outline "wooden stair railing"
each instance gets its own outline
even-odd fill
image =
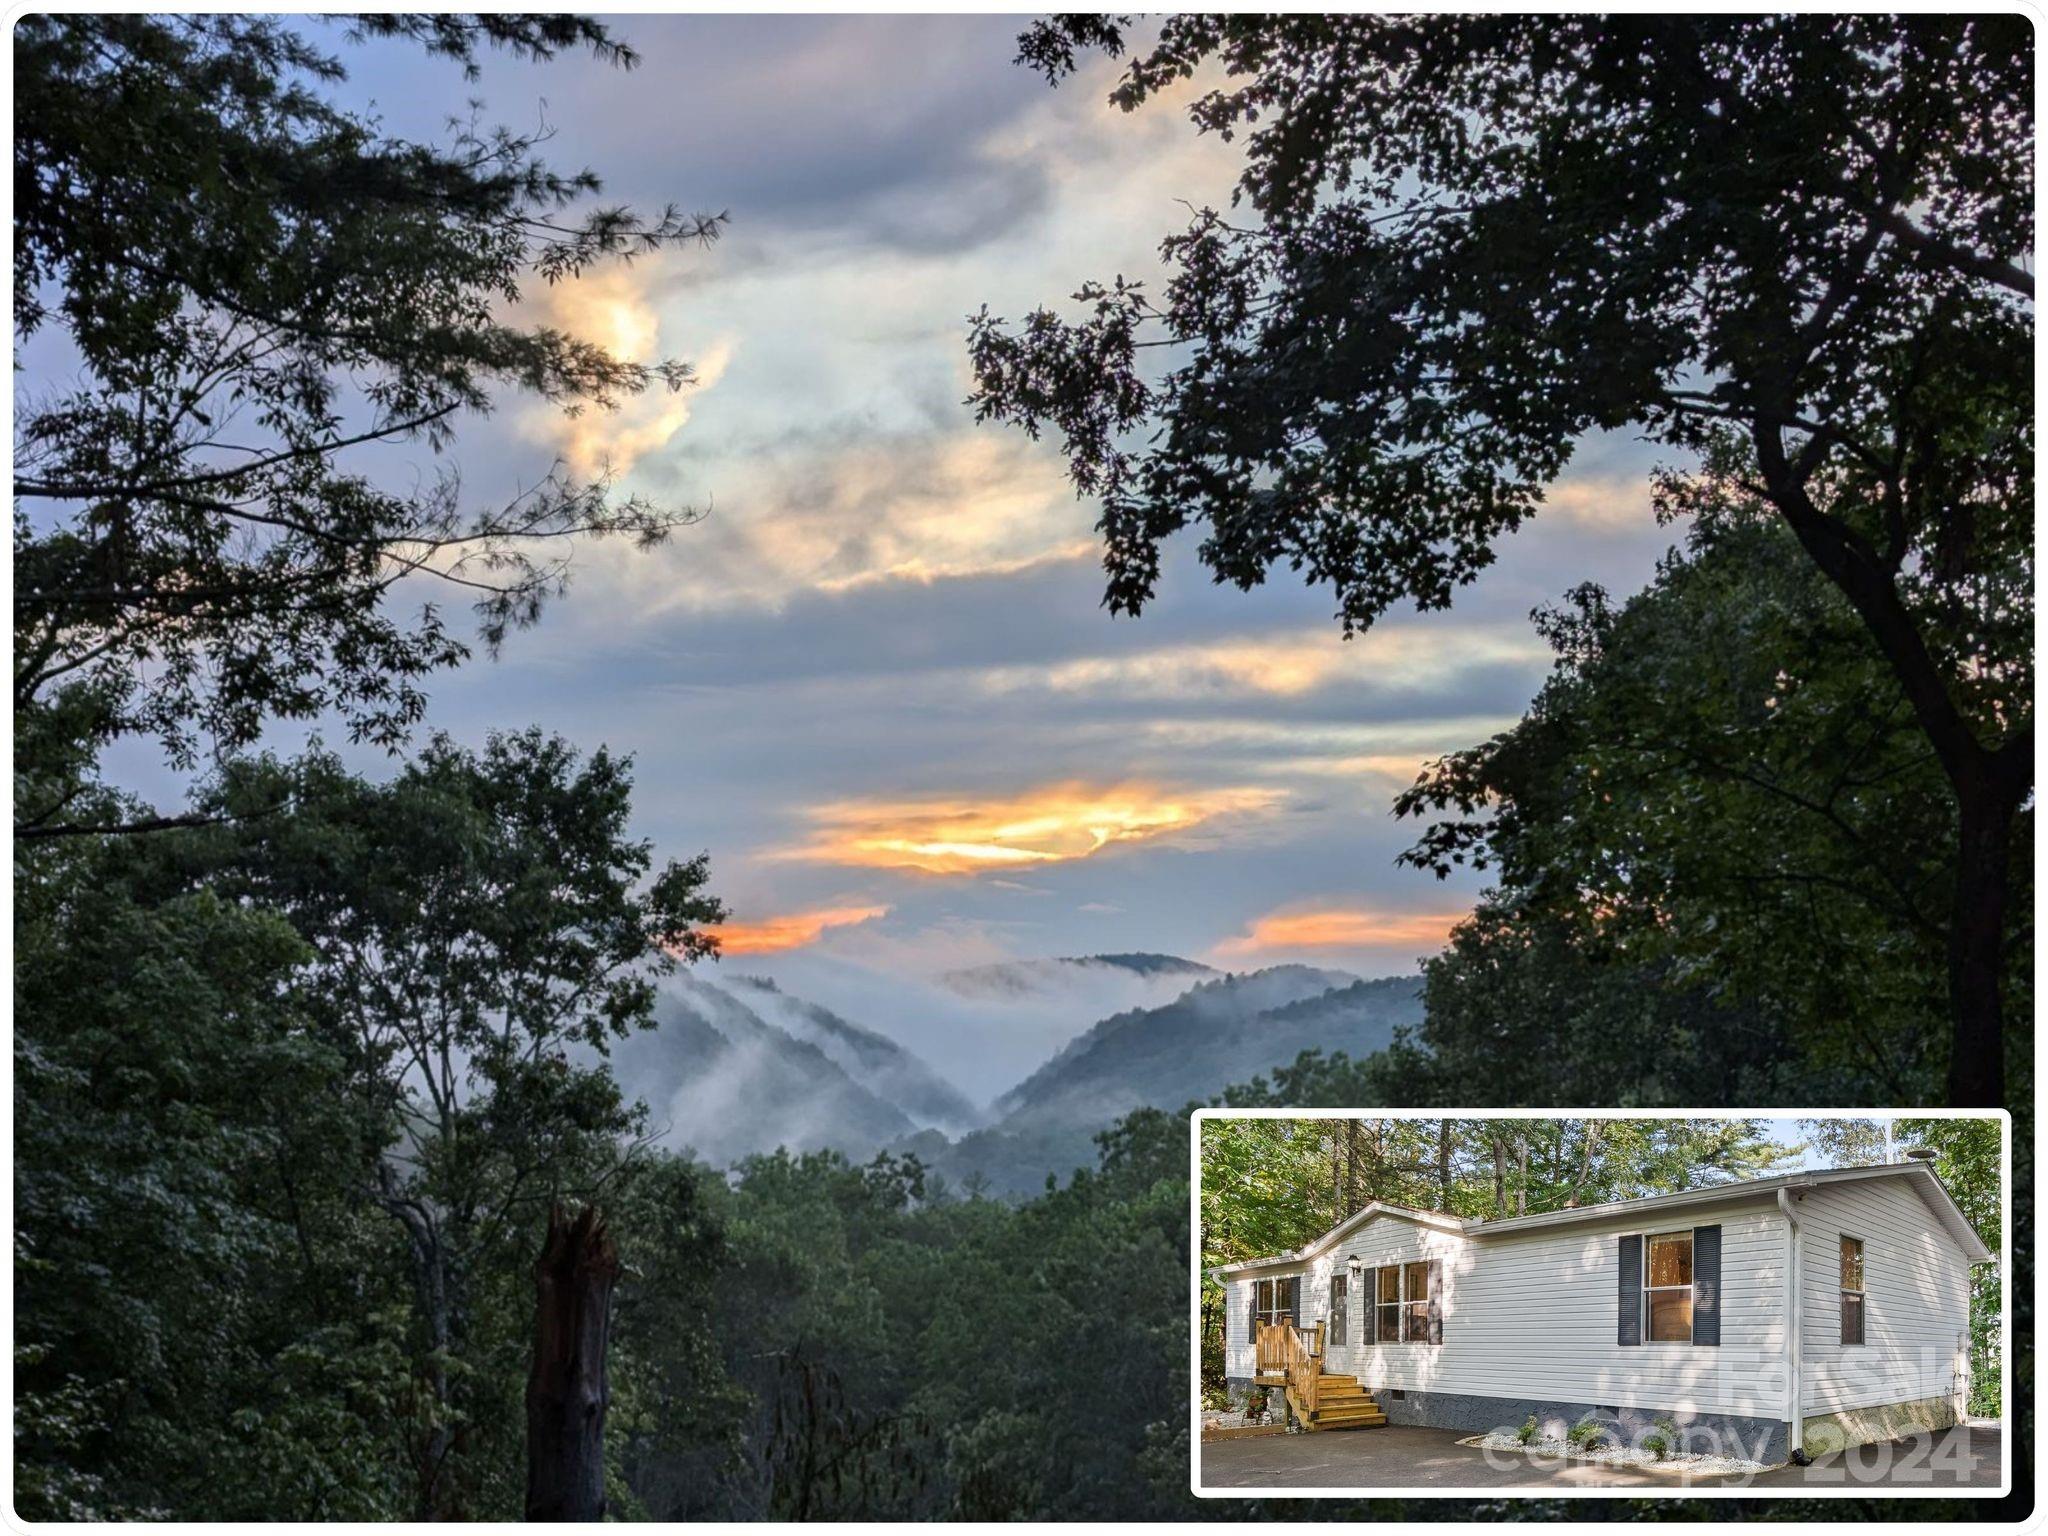
[[[1254,1328],[1255,1370],[1261,1379],[1282,1384],[1292,1411],[1305,1428],[1314,1429],[1384,1425],[1384,1413],[1356,1375],[1326,1375],[1326,1337],[1323,1323],[1304,1329],[1284,1317],[1276,1323],[1258,1322]]]
[[[1310,1417],[1316,1412],[1323,1354],[1323,1327],[1320,1323],[1305,1331],[1286,1320],[1277,1327],[1287,1390],[1299,1414]]]
[[[1284,1318],[1276,1323],[1259,1322],[1256,1326],[1255,1341],[1255,1359],[1257,1375],[1265,1376],[1282,1376],[1286,1373],[1289,1355],[1287,1342],[1292,1332],[1291,1322]]]

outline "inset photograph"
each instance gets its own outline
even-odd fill
[[[1883,1111],[1742,1116],[1201,1110],[1194,1117],[1199,1268],[1193,1285],[1199,1394],[1194,1490],[1198,1495],[1559,1493],[1983,1495],[2008,1488],[2003,1254],[2008,1250],[2009,1123],[2005,1115]]]

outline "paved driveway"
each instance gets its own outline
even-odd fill
[[[1390,1424],[1365,1430],[1248,1438],[1204,1443],[1199,1448],[1202,1487],[1216,1489],[1344,1488],[1614,1488],[1681,1493],[1694,1486],[1817,1492],[1846,1488],[1883,1488],[1903,1493],[1964,1487],[1995,1489],[2000,1483],[2002,1459],[1999,1427],[1976,1425],[1881,1445],[1864,1446],[1823,1458],[1806,1468],[1788,1466],[1752,1476],[1686,1479],[1671,1473],[1582,1462],[1561,1462],[1512,1453],[1491,1453],[1457,1443],[1467,1432]]]

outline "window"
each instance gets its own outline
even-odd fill
[[[1292,1316],[1290,1282],[1287,1278],[1255,1281],[1254,1313],[1256,1322],[1263,1324],[1274,1324]]]
[[[1404,1339],[1408,1342],[1427,1343],[1429,1336],[1428,1303],[1428,1266],[1426,1262],[1413,1262],[1403,1266],[1404,1294]]]
[[[1863,1242],[1843,1235],[1840,1239],[1840,1281],[1841,1319],[1840,1342],[1845,1345],[1862,1345],[1865,1341],[1865,1314],[1866,1304]]]
[[[1693,1318],[1693,1234],[1689,1231],[1651,1236],[1646,1239],[1646,1262],[1644,1268],[1644,1336],[1647,1341],[1691,1343]]]
[[[1429,1339],[1429,1266],[1427,1262],[1413,1262],[1402,1265],[1383,1266],[1378,1271],[1376,1338],[1381,1343],[1426,1343]]]
[[[1348,1275],[1339,1272],[1332,1277],[1330,1284],[1329,1322],[1327,1336],[1327,1343],[1334,1346],[1344,1346],[1348,1341]]]
[[[1401,1341],[1401,1290],[1402,1272],[1398,1267],[1386,1266],[1378,1269],[1377,1340],[1383,1343]]]

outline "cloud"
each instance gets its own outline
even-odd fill
[[[657,382],[638,395],[622,398],[612,410],[588,407],[572,413],[550,404],[535,405],[523,415],[519,426],[526,436],[551,446],[574,475],[584,479],[627,474],[641,458],[664,448],[691,419],[695,399],[719,383],[735,350],[730,339],[718,339],[688,357],[696,380],[679,391]],[[663,323],[658,298],[668,264],[657,258],[633,264],[615,264],[541,289],[521,306],[522,317],[600,346],[620,360],[651,365],[666,355],[662,342]]]
[[[1047,666],[993,668],[984,674],[984,687],[997,694],[1039,690],[1078,695],[1108,695],[1148,701],[1177,702],[1249,697],[1298,698],[1343,683],[1388,692],[1440,687],[1476,668],[1538,666],[1550,653],[1525,625],[1438,623],[1382,625],[1347,641],[1334,626],[1167,646],[1121,656],[1084,657]]]
[[[1549,487],[1544,495],[1545,509],[1584,529],[1606,531],[1629,530],[1651,525],[1650,486],[1641,474],[1592,474],[1566,477]]]
[[[1242,958],[1283,951],[1327,953],[1415,946],[1435,951],[1445,943],[1452,928],[1469,914],[1462,912],[1426,912],[1350,907],[1321,907],[1278,911],[1256,919],[1243,934],[1216,945],[1213,953],[1221,957]]]
[[[835,907],[777,915],[753,922],[726,923],[715,929],[724,955],[781,953],[814,943],[828,930],[860,924],[885,916],[890,908],[872,905]]]
[[[904,869],[939,875],[975,875],[1085,859],[1113,845],[1154,840],[1186,832],[1217,819],[1268,811],[1285,797],[1277,790],[1246,788],[1180,790],[1141,783],[1100,786],[1063,782],[1000,799],[946,798],[837,802],[811,812],[818,829],[814,839],[784,856],[859,867]]]
[[[586,574],[639,623],[751,612],[776,617],[805,599],[887,602],[894,591],[979,579],[1019,577],[1076,565],[1097,555],[1092,511],[1076,499],[1056,458],[1020,435],[901,419],[915,408],[900,401],[887,409],[892,419],[754,437],[737,430],[732,419],[764,375],[797,361],[758,349],[749,352],[746,379],[732,373],[718,402],[707,403],[688,441],[644,461],[633,487],[658,500],[705,507],[710,514],[682,537],[652,554],[617,544],[590,547]],[[640,441],[588,415],[571,423],[615,455]],[[709,358],[723,369],[728,352]]]

